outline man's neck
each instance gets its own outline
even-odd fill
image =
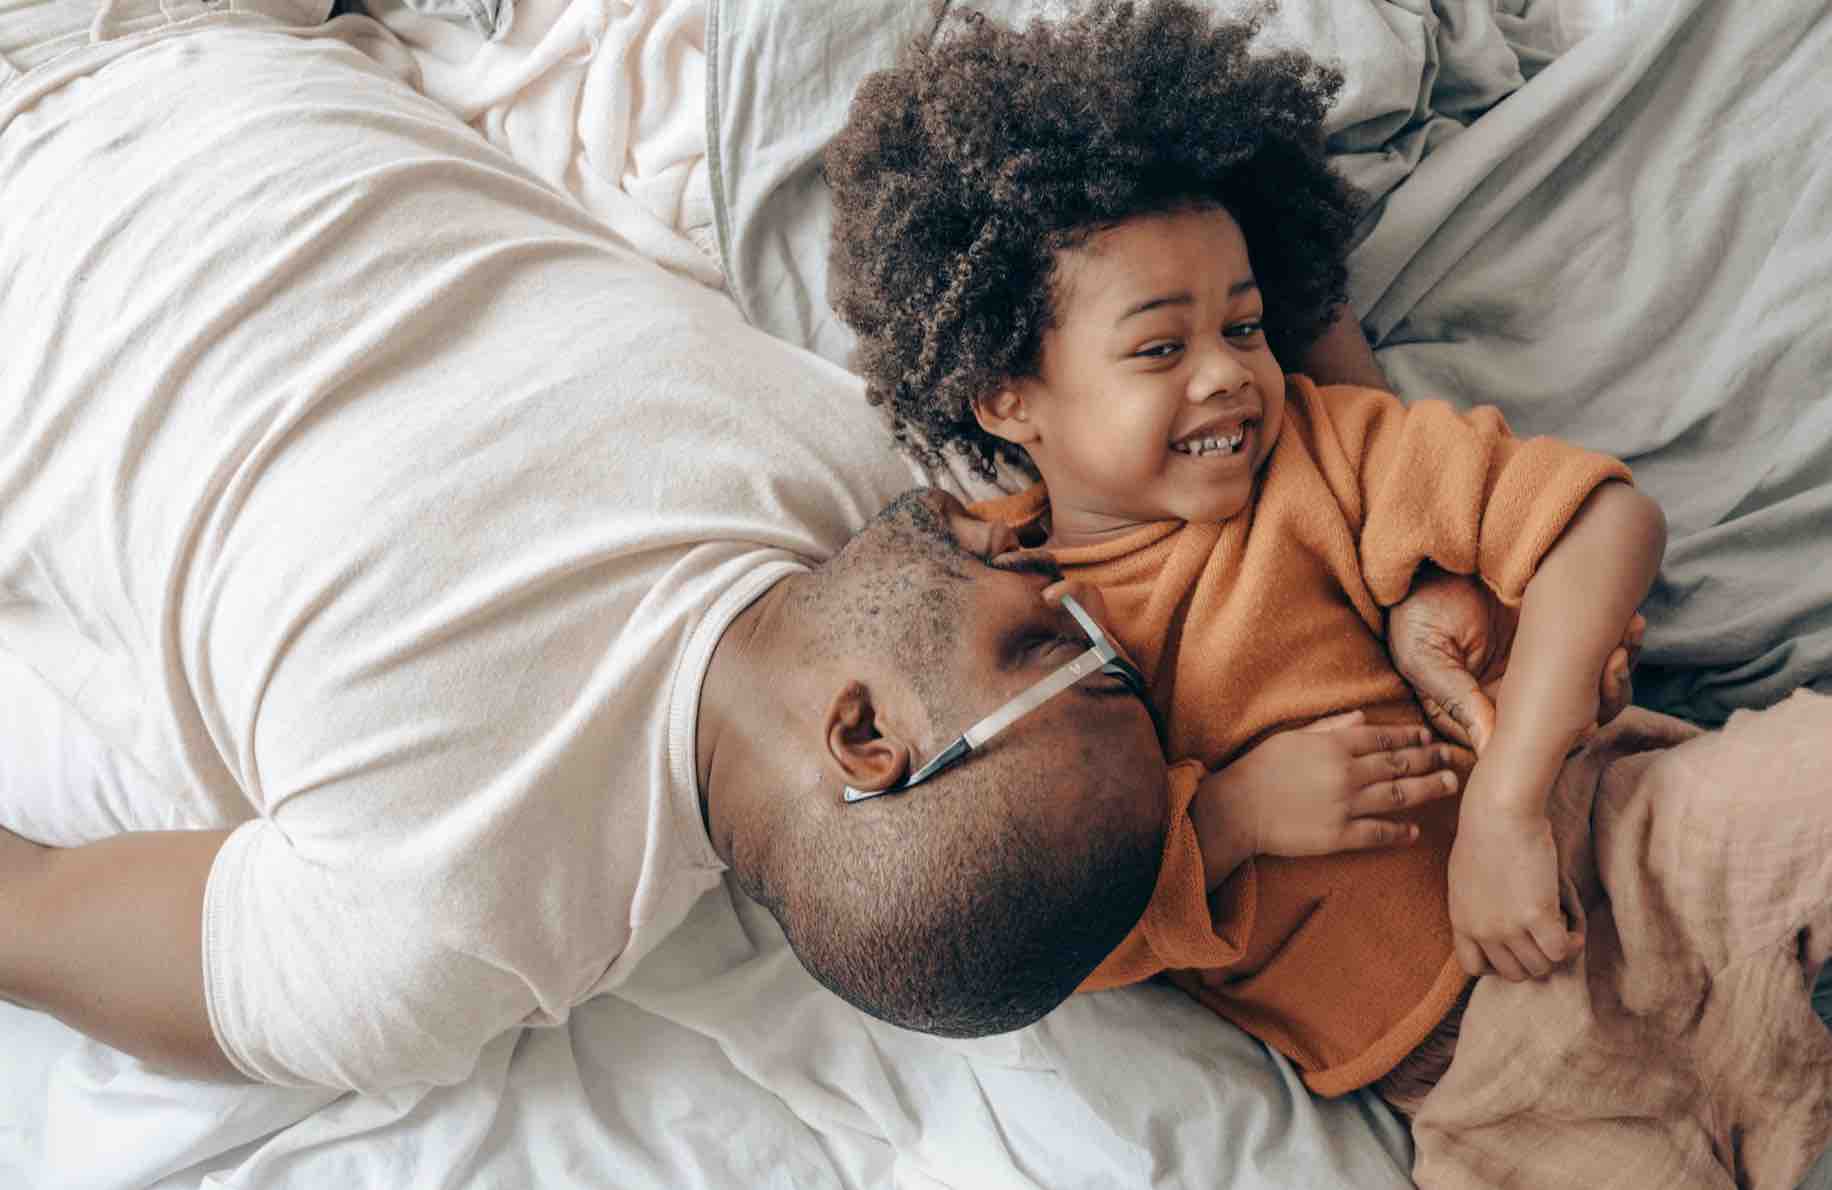
[[[765,699],[785,699],[800,675],[783,608],[793,585],[810,579],[807,575],[793,575],[778,582],[731,620],[715,647],[700,691],[696,738],[696,774],[702,818],[716,852],[730,864],[730,828],[726,802],[738,793],[732,786],[749,783],[727,780],[725,774],[750,768],[760,724],[756,721]]]

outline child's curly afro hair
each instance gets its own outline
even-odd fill
[[[827,148],[824,165],[835,209],[829,300],[860,338],[853,365],[866,378],[872,403],[889,405],[897,438],[932,465],[952,445],[989,479],[999,458],[1030,468],[1022,450],[982,431],[971,404],[1011,378],[1033,374],[1052,315],[1056,254],[1129,217],[1216,202],[1241,225],[1265,303],[1268,340],[1282,362],[1298,360],[1345,300],[1345,256],[1361,205],[1355,193],[1328,169],[1321,125],[1342,78],[1298,51],[1248,53],[1263,12],[1222,24],[1183,0],[1097,0],[1069,20],[1012,31],[974,14],[946,25],[896,67],[867,77],[855,95],[847,125]]]

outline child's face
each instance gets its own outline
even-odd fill
[[[1216,206],[1130,219],[1062,255],[1054,326],[1044,337],[1038,374],[1015,382],[980,405],[982,425],[1024,446],[1050,488],[1053,541],[1064,545],[1159,520],[1221,521],[1239,514],[1251,500],[1255,474],[1271,452],[1282,423],[1285,380],[1260,327],[1263,309],[1242,233],[1232,216]]]

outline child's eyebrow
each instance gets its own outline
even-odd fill
[[[1114,321],[1116,326],[1135,316],[1164,306],[1193,304],[1194,298],[1188,291],[1151,297],[1128,309]],[[1226,293],[1230,300],[1258,289],[1257,280],[1249,276],[1233,283]]]

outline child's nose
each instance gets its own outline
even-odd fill
[[[1227,343],[1215,343],[1208,346],[1193,375],[1188,397],[1191,403],[1201,403],[1215,397],[1230,396],[1247,385],[1252,375]]]

